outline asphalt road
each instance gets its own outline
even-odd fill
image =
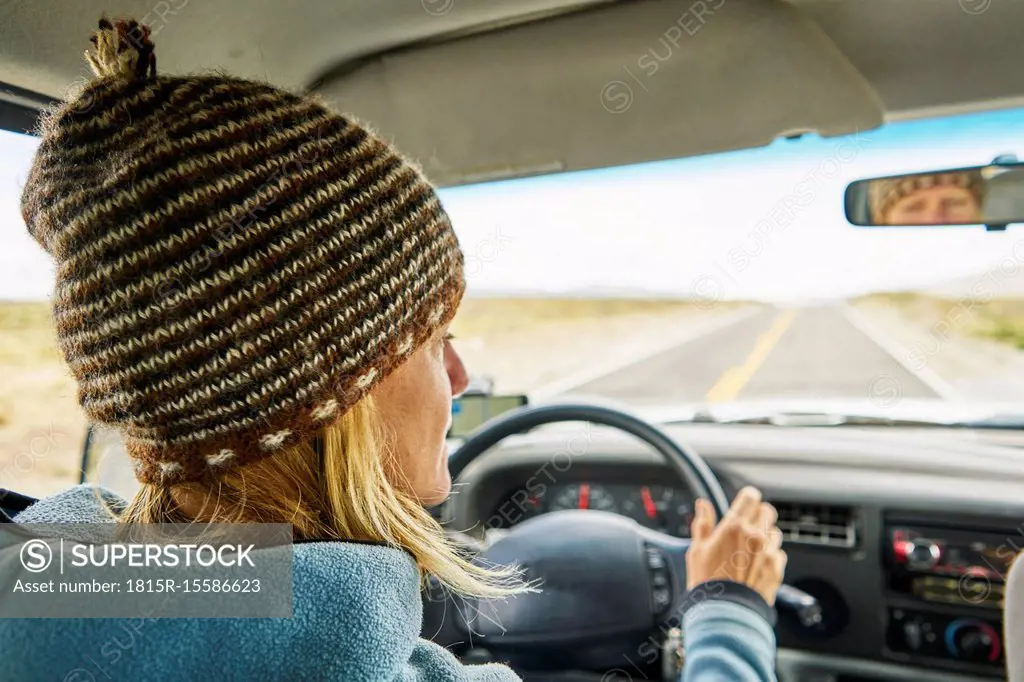
[[[903,373],[894,359],[879,343],[851,321],[839,307],[817,307],[785,309],[766,307],[752,316],[574,388],[573,393],[599,395],[635,405],[790,397],[807,398],[870,398],[885,390],[884,379],[898,374],[902,397],[910,398],[935,398],[939,395],[923,382]]]

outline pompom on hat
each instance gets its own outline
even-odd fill
[[[305,440],[346,412],[452,319],[464,292],[464,255],[435,191],[419,169],[368,128],[309,97],[289,93],[268,84],[219,75],[158,76],[149,29],[132,20],[101,20],[87,59],[98,78],[42,119],[40,145],[21,200],[28,231],[55,259],[54,317],[58,344],[78,383],[79,401],[90,420],[119,429],[141,482],[166,484],[207,480]]]

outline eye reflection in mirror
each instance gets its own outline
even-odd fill
[[[944,170],[863,180],[852,183],[846,192],[846,215],[851,224],[865,226],[912,226],[1003,225],[1024,221],[1024,166],[1016,163],[983,167]]]

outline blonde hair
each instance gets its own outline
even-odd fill
[[[186,523],[196,521],[222,523],[291,523],[295,540],[368,540],[407,550],[414,558],[425,579],[428,574],[436,577],[444,586],[461,595],[480,597],[503,597],[533,590],[520,579],[521,572],[515,567],[486,567],[474,564],[448,541],[442,527],[409,492],[396,484],[402,473],[372,397],[366,397],[312,440],[287,449],[226,474],[211,484],[189,483],[167,486],[145,483],[118,519],[124,523]]]

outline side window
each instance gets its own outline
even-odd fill
[[[39,141],[34,137],[0,130],[0,487],[38,497],[56,492],[78,482],[81,453],[85,430],[85,417],[77,403],[75,384],[55,342],[50,303],[54,274],[52,260],[28,234],[20,212],[20,195]]]

